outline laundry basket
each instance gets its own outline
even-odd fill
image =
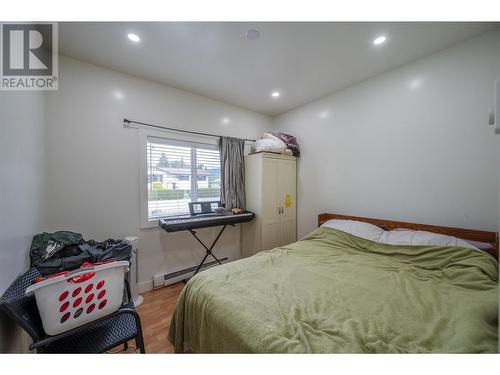
[[[55,335],[72,329],[103,317],[114,312],[121,306],[123,297],[125,273],[128,269],[130,263],[126,261],[115,261],[104,264],[85,267],[37,283],[27,288],[26,295],[34,294],[45,332],[49,335]]]

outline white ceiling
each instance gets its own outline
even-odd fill
[[[499,23],[216,23],[178,23],[174,22],[154,23],[120,23],[61,23],[59,33],[61,53],[79,59],[230,103],[269,115],[276,115],[323,96],[442,49],[499,26]],[[257,29],[260,33],[259,40],[247,40],[245,34],[248,29]],[[387,35],[387,42],[375,47],[372,42],[378,35]],[[141,43],[133,43],[126,37],[131,31],[141,37]],[[279,90],[282,95],[277,99],[270,98],[272,90]]]

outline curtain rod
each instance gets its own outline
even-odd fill
[[[222,137],[221,135],[192,131],[174,128],[156,125],[137,121],[131,120],[124,118],[123,121],[124,122],[123,127],[126,128],[130,128],[130,124],[134,123],[135,124],[151,127],[166,130],[181,132],[198,135],[215,137],[219,138]],[[255,140],[253,139],[239,138],[249,142],[255,142]]]

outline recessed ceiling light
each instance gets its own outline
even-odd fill
[[[130,40],[134,42],[140,42],[140,38],[137,34],[131,33],[130,33],[127,35]]]
[[[222,123],[222,124],[226,125],[230,123],[230,119],[227,117],[223,117],[221,121]]]
[[[273,91],[271,94],[271,95],[273,98],[277,98],[281,96],[279,95],[281,95],[279,91]]]
[[[249,40],[255,40],[259,38],[260,34],[258,30],[254,29],[251,29],[246,32],[246,38]]]
[[[376,38],[373,42],[374,45],[378,45],[383,44],[386,40],[387,39],[386,36],[380,36]]]

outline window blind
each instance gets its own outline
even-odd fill
[[[166,216],[188,214],[189,210],[188,203],[198,201],[218,201],[220,197],[220,185],[221,181],[220,170],[220,153],[214,146],[194,143],[175,141],[166,139],[148,138],[147,143],[147,168],[148,202],[148,220],[153,220]]]

